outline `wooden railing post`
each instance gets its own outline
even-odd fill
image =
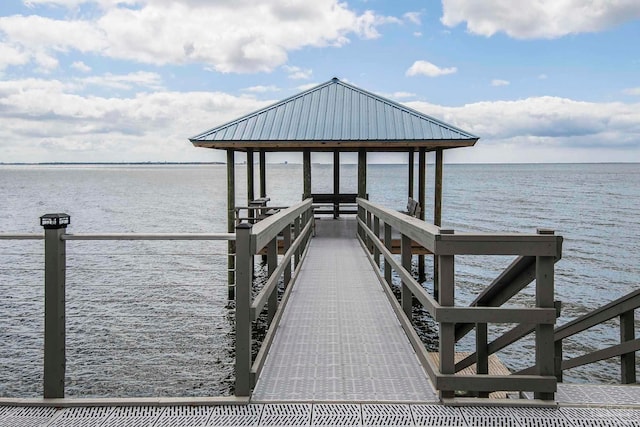
[[[70,217],[66,214],[46,214],[40,218],[41,224],[45,230],[45,266],[44,337],[44,388],[43,392],[44,398],[63,398],[65,389],[66,351],[65,304],[66,264],[66,245],[62,237],[66,232],[66,228],[70,221]]]
[[[296,217],[294,220],[293,226],[293,230],[295,238],[296,240],[300,234],[301,229],[300,224],[300,217]],[[294,255],[294,268],[297,268],[299,264],[300,260],[301,252],[301,246],[298,246],[298,250],[297,248]]]
[[[401,236],[401,259],[402,267],[411,274],[412,266],[412,249],[411,247],[412,239],[403,234]],[[408,319],[412,319],[412,307],[413,295],[407,284],[403,280],[401,291],[401,305],[405,314]]]
[[[537,374],[541,376],[555,376],[555,357],[554,324],[538,324],[536,327],[536,360]],[[551,256],[536,256],[536,308],[554,308],[554,271],[555,257]],[[534,392],[535,399],[554,400],[554,392]],[[546,235],[553,235],[555,231],[546,229],[538,229],[536,233]]]
[[[373,231],[377,239],[379,239],[380,235],[380,220],[378,216],[374,216],[374,222],[373,220],[374,227]],[[381,256],[380,250],[379,250],[377,245],[374,245],[374,260],[377,266],[379,267],[380,263],[380,254]]]
[[[384,225],[384,241],[385,247],[390,253],[392,249],[392,227],[385,222]],[[392,268],[389,262],[385,256],[384,268],[384,272],[385,280],[390,288],[392,285]]]
[[[621,384],[632,384],[636,382],[635,355],[635,351],[621,355]],[[620,339],[621,343],[634,340],[635,336],[634,310],[630,310],[620,315]]]
[[[444,307],[455,306],[455,276],[454,255],[437,256],[438,262],[438,276],[439,304]],[[455,323],[439,323],[440,334],[439,345],[440,371],[443,374],[455,374]],[[451,398],[454,396],[454,391],[440,391],[440,399]],[[440,230],[440,234],[453,234],[454,230]]]
[[[283,233],[283,253],[287,252],[291,246],[292,238],[291,227],[291,223],[284,228]],[[287,266],[284,272],[284,286],[286,290],[291,280],[291,257],[283,261],[287,264]]]
[[[372,228],[372,216],[371,212],[367,211],[366,214],[366,225],[369,230],[373,229]],[[369,252],[372,252],[373,248],[373,243],[369,237],[368,234],[365,234],[365,242]]]
[[[476,323],[475,327],[476,333],[476,375],[485,375],[489,373],[488,358],[488,325],[485,323]],[[488,397],[488,391],[480,392],[479,397]]]
[[[250,238],[252,225],[243,222],[236,227],[236,279],[235,294],[236,310],[235,315],[236,327],[235,370],[236,379],[235,386],[235,396],[250,396],[252,387],[251,374],[251,295],[252,282],[251,263],[252,254]]]
[[[271,276],[277,267],[278,263],[278,258],[277,237],[274,237],[267,245],[267,261],[268,273],[267,277],[271,277]],[[278,291],[277,286],[274,290],[270,295],[268,301],[268,305],[267,324],[270,325],[277,311],[278,307]]]

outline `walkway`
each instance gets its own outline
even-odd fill
[[[256,385],[252,402],[318,401],[389,402],[435,402],[437,397],[404,332],[364,252],[355,237],[355,220],[318,220],[316,224],[316,233],[284,313],[264,368]]]

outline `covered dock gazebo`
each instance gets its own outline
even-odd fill
[[[420,209],[419,217],[425,220],[426,168],[426,152],[435,150],[435,162],[433,223],[441,226],[443,155],[445,149],[473,146],[479,140],[476,136],[395,102],[334,78],[327,82],[237,119],[206,131],[189,139],[195,146],[227,150],[228,192],[228,232],[235,232],[235,151],[246,152],[247,176],[247,203],[254,201],[254,152],[259,154],[260,198],[266,198],[266,152],[303,152],[303,199],[311,197],[311,152],[333,152],[333,195],[324,195],[324,201],[333,201],[336,205],[347,196],[340,194],[340,152],[358,152],[358,180],[357,197],[367,198],[367,152],[406,152],[408,156],[408,197],[414,198],[414,154],[418,153],[418,202]],[[424,263],[420,262],[421,276],[424,270]]]

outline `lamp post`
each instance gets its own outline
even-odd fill
[[[62,238],[70,221],[70,216],[62,213],[47,214],[40,217],[40,225],[44,227],[45,233],[45,305],[44,368],[44,398],[64,398],[65,361],[65,289],[66,257],[65,242]]]

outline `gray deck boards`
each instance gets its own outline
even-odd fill
[[[347,220],[319,220],[316,225],[316,233],[285,311],[264,367],[253,394],[253,401],[260,402],[288,401],[423,402],[436,401],[436,395],[380,285],[371,265],[355,236],[355,222]]]

